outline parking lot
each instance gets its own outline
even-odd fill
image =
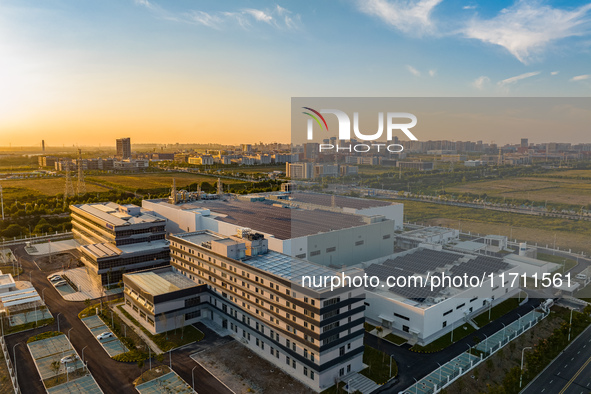
[[[110,338],[105,339],[99,341],[96,337],[101,334],[107,332],[113,333],[112,332],[107,325],[103,322],[99,316],[92,316],[85,318],[81,319],[86,326],[95,338],[102,346],[109,356],[111,357],[115,356],[119,354],[126,353],[128,350],[124,344],[114,335]]]
[[[99,387],[94,379],[91,375],[88,375],[70,382],[66,383],[56,386],[47,389],[47,393],[52,394],[65,394],[78,393],[99,394],[104,393]]]
[[[76,355],[76,353],[67,339],[66,335],[59,336],[33,342],[28,344],[28,347],[42,380],[48,379],[62,373],[66,373],[65,364],[60,364],[60,370],[56,373],[52,366],[52,362],[59,362],[62,358],[67,356]],[[77,360],[68,364],[69,371],[72,372],[83,367],[81,360]]]

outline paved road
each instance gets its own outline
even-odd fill
[[[512,311],[443,350],[437,353],[423,354],[409,351],[410,345],[397,346],[382,340],[378,341],[376,336],[366,333],[364,343],[392,355],[398,366],[399,376],[398,374],[399,381],[392,385],[385,385],[383,389],[380,393],[397,393],[407,388],[415,383],[414,377],[418,380],[422,378],[439,367],[438,363],[442,365],[462,353],[468,351],[468,345],[474,346],[473,337],[485,338],[484,334],[488,336],[502,329],[504,324],[507,325],[527,313],[532,311],[533,308],[538,306],[541,300],[537,299],[530,299],[527,303]]]
[[[28,278],[28,272],[31,272],[32,281],[40,295],[45,288],[44,295],[46,303],[55,318],[60,313],[59,319],[60,331],[67,333],[71,328],[70,337],[73,346],[80,355],[84,349],[84,358],[88,365],[90,371],[101,388],[106,393],[136,393],[132,381],[140,375],[140,370],[136,363],[123,363],[112,360],[93,336],[79,319],[78,314],[86,305],[82,302],[75,302],[65,301],[49,283],[46,278],[48,273],[40,270],[25,251],[23,245],[12,248],[15,256],[21,258],[24,274]],[[57,330],[57,322],[49,326],[33,330],[6,336],[6,340],[12,361],[14,362],[13,346],[20,343],[15,349],[18,368],[18,379],[23,393],[41,393],[45,391],[32,359],[26,345],[26,341],[30,337],[43,332]],[[207,346],[217,346],[218,336],[200,324],[198,328],[206,334],[205,339],[199,343],[172,352],[172,359],[173,369],[187,382],[191,385],[191,369],[197,364],[188,356]],[[217,393],[228,394],[229,392],[218,380],[198,365],[194,372],[195,380],[195,389],[200,393]],[[164,360],[169,360],[167,354]]]
[[[533,381],[521,392],[524,394],[538,394],[542,393],[555,394],[587,394],[591,392],[591,327],[588,328],[566,349]]]

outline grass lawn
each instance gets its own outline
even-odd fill
[[[489,323],[497,319],[511,311],[515,309],[519,306],[519,302],[518,298],[510,298],[493,307],[490,311],[490,320],[489,317],[489,311],[488,309],[473,319],[479,327],[483,327]]]
[[[589,285],[584,288],[580,290],[576,293],[575,294],[576,297],[584,300],[591,303],[591,285]]]
[[[133,381],[134,386],[156,379],[170,372],[170,368],[165,365],[159,365],[142,373],[137,379]]]
[[[367,332],[369,332],[375,329],[377,327],[368,323],[364,323],[364,327]]]
[[[0,271],[4,274],[8,274],[8,273],[12,274],[15,279],[15,280],[19,273],[22,274],[23,272],[23,268],[21,267],[14,266],[14,270],[12,265],[2,265],[4,266],[0,266]]]
[[[368,365],[368,368],[364,369],[360,373],[379,384],[384,384],[392,377],[397,375],[397,363],[392,358],[392,366],[391,370],[392,374],[390,374],[390,357],[386,354],[378,350],[366,345],[364,350],[363,359],[364,364]]]
[[[538,259],[541,260],[558,264],[561,266],[554,272],[562,273],[563,269],[562,265],[565,264],[564,268],[564,272],[565,272],[573,268],[578,264],[576,260],[572,259],[564,258],[563,257],[550,254],[542,253],[538,253],[537,256]]]
[[[36,321],[38,322],[33,321],[23,324],[15,326],[11,326],[7,327],[5,324],[4,332],[6,335],[15,333],[27,330],[52,324],[54,323],[54,317],[40,320]]]
[[[411,351],[422,353],[431,353],[440,351],[454,343],[476,331],[470,324],[465,324],[453,330],[453,343],[452,340],[452,332],[446,334],[425,346],[416,345],[411,348]]]
[[[42,340],[62,335],[66,335],[62,332],[56,331],[48,331],[32,337],[28,338],[27,343],[36,342],[34,341]]]
[[[387,335],[383,338],[397,345],[399,345],[403,344],[407,342],[407,339],[401,337],[391,333]]]

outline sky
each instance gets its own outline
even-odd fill
[[[0,0],[0,146],[37,146],[43,138],[48,146],[75,145],[114,145],[115,138],[131,136],[133,143],[223,143],[290,142],[290,97],[588,97],[591,92],[591,3],[583,1],[361,0],[318,1],[78,0]],[[575,142],[590,142],[587,129],[566,138]]]

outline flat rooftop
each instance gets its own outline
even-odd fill
[[[109,202],[105,203],[101,203],[76,205],[72,206],[84,212],[108,223],[114,226],[123,226],[141,223],[148,223],[163,222],[166,220],[160,217],[159,217],[140,207],[130,204],[121,205],[113,202]]]
[[[513,266],[500,258],[488,256],[463,254],[427,249],[417,248],[387,260],[379,264],[372,264],[365,269],[366,275],[379,277],[381,281],[386,281],[387,277],[412,276],[421,276],[426,279],[429,273],[434,274],[443,272],[451,276],[461,276],[465,275],[481,277],[486,274],[504,271]],[[432,290],[430,284],[422,287],[413,285],[405,287],[389,287],[389,292],[418,303],[422,303],[443,295],[446,290],[463,291],[444,287],[437,287]]]
[[[454,231],[453,229],[436,226],[426,227],[414,230],[408,231],[398,235],[398,237],[405,237],[421,239],[426,237],[444,235]]]
[[[143,291],[148,294],[155,296],[189,288],[198,286],[199,285],[183,275],[174,271],[171,267],[166,267],[166,268],[134,273],[125,274],[125,277]]]
[[[283,240],[360,226],[367,225],[363,216],[329,211],[318,209],[296,209],[277,206],[278,202],[273,200],[265,201],[251,201],[231,200],[227,201],[217,200],[201,200],[193,202],[176,205],[176,209],[191,210],[202,208],[210,210],[210,217],[219,221],[250,228],[255,231],[272,235],[279,239]],[[169,204],[162,199],[161,204]]]
[[[148,252],[153,250],[166,248],[169,245],[167,240],[155,240],[157,241],[144,242],[119,246],[119,247],[111,243],[102,243],[85,245],[78,247],[90,255],[99,258],[113,257],[129,253],[144,252]]]
[[[269,250],[267,253],[251,257],[247,256],[240,261],[243,263],[290,281],[296,284],[302,285],[302,277],[307,276],[314,277],[338,275],[342,270],[335,270],[331,268]],[[213,241],[222,241],[226,240],[233,243],[240,243],[240,242],[207,230],[204,230],[199,232],[175,234],[174,237],[180,238],[199,246],[204,242]],[[322,291],[329,287],[315,287],[314,290]],[[360,271],[354,268],[344,271],[346,276],[347,271]]]
[[[361,198],[316,193],[304,192],[294,192],[289,195],[289,201],[298,202],[322,206],[329,207],[335,206],[341,208],[348,208],[360,210],[364,209],[394,205],[398,205],[398,203],[393,203],[384,201]]]

